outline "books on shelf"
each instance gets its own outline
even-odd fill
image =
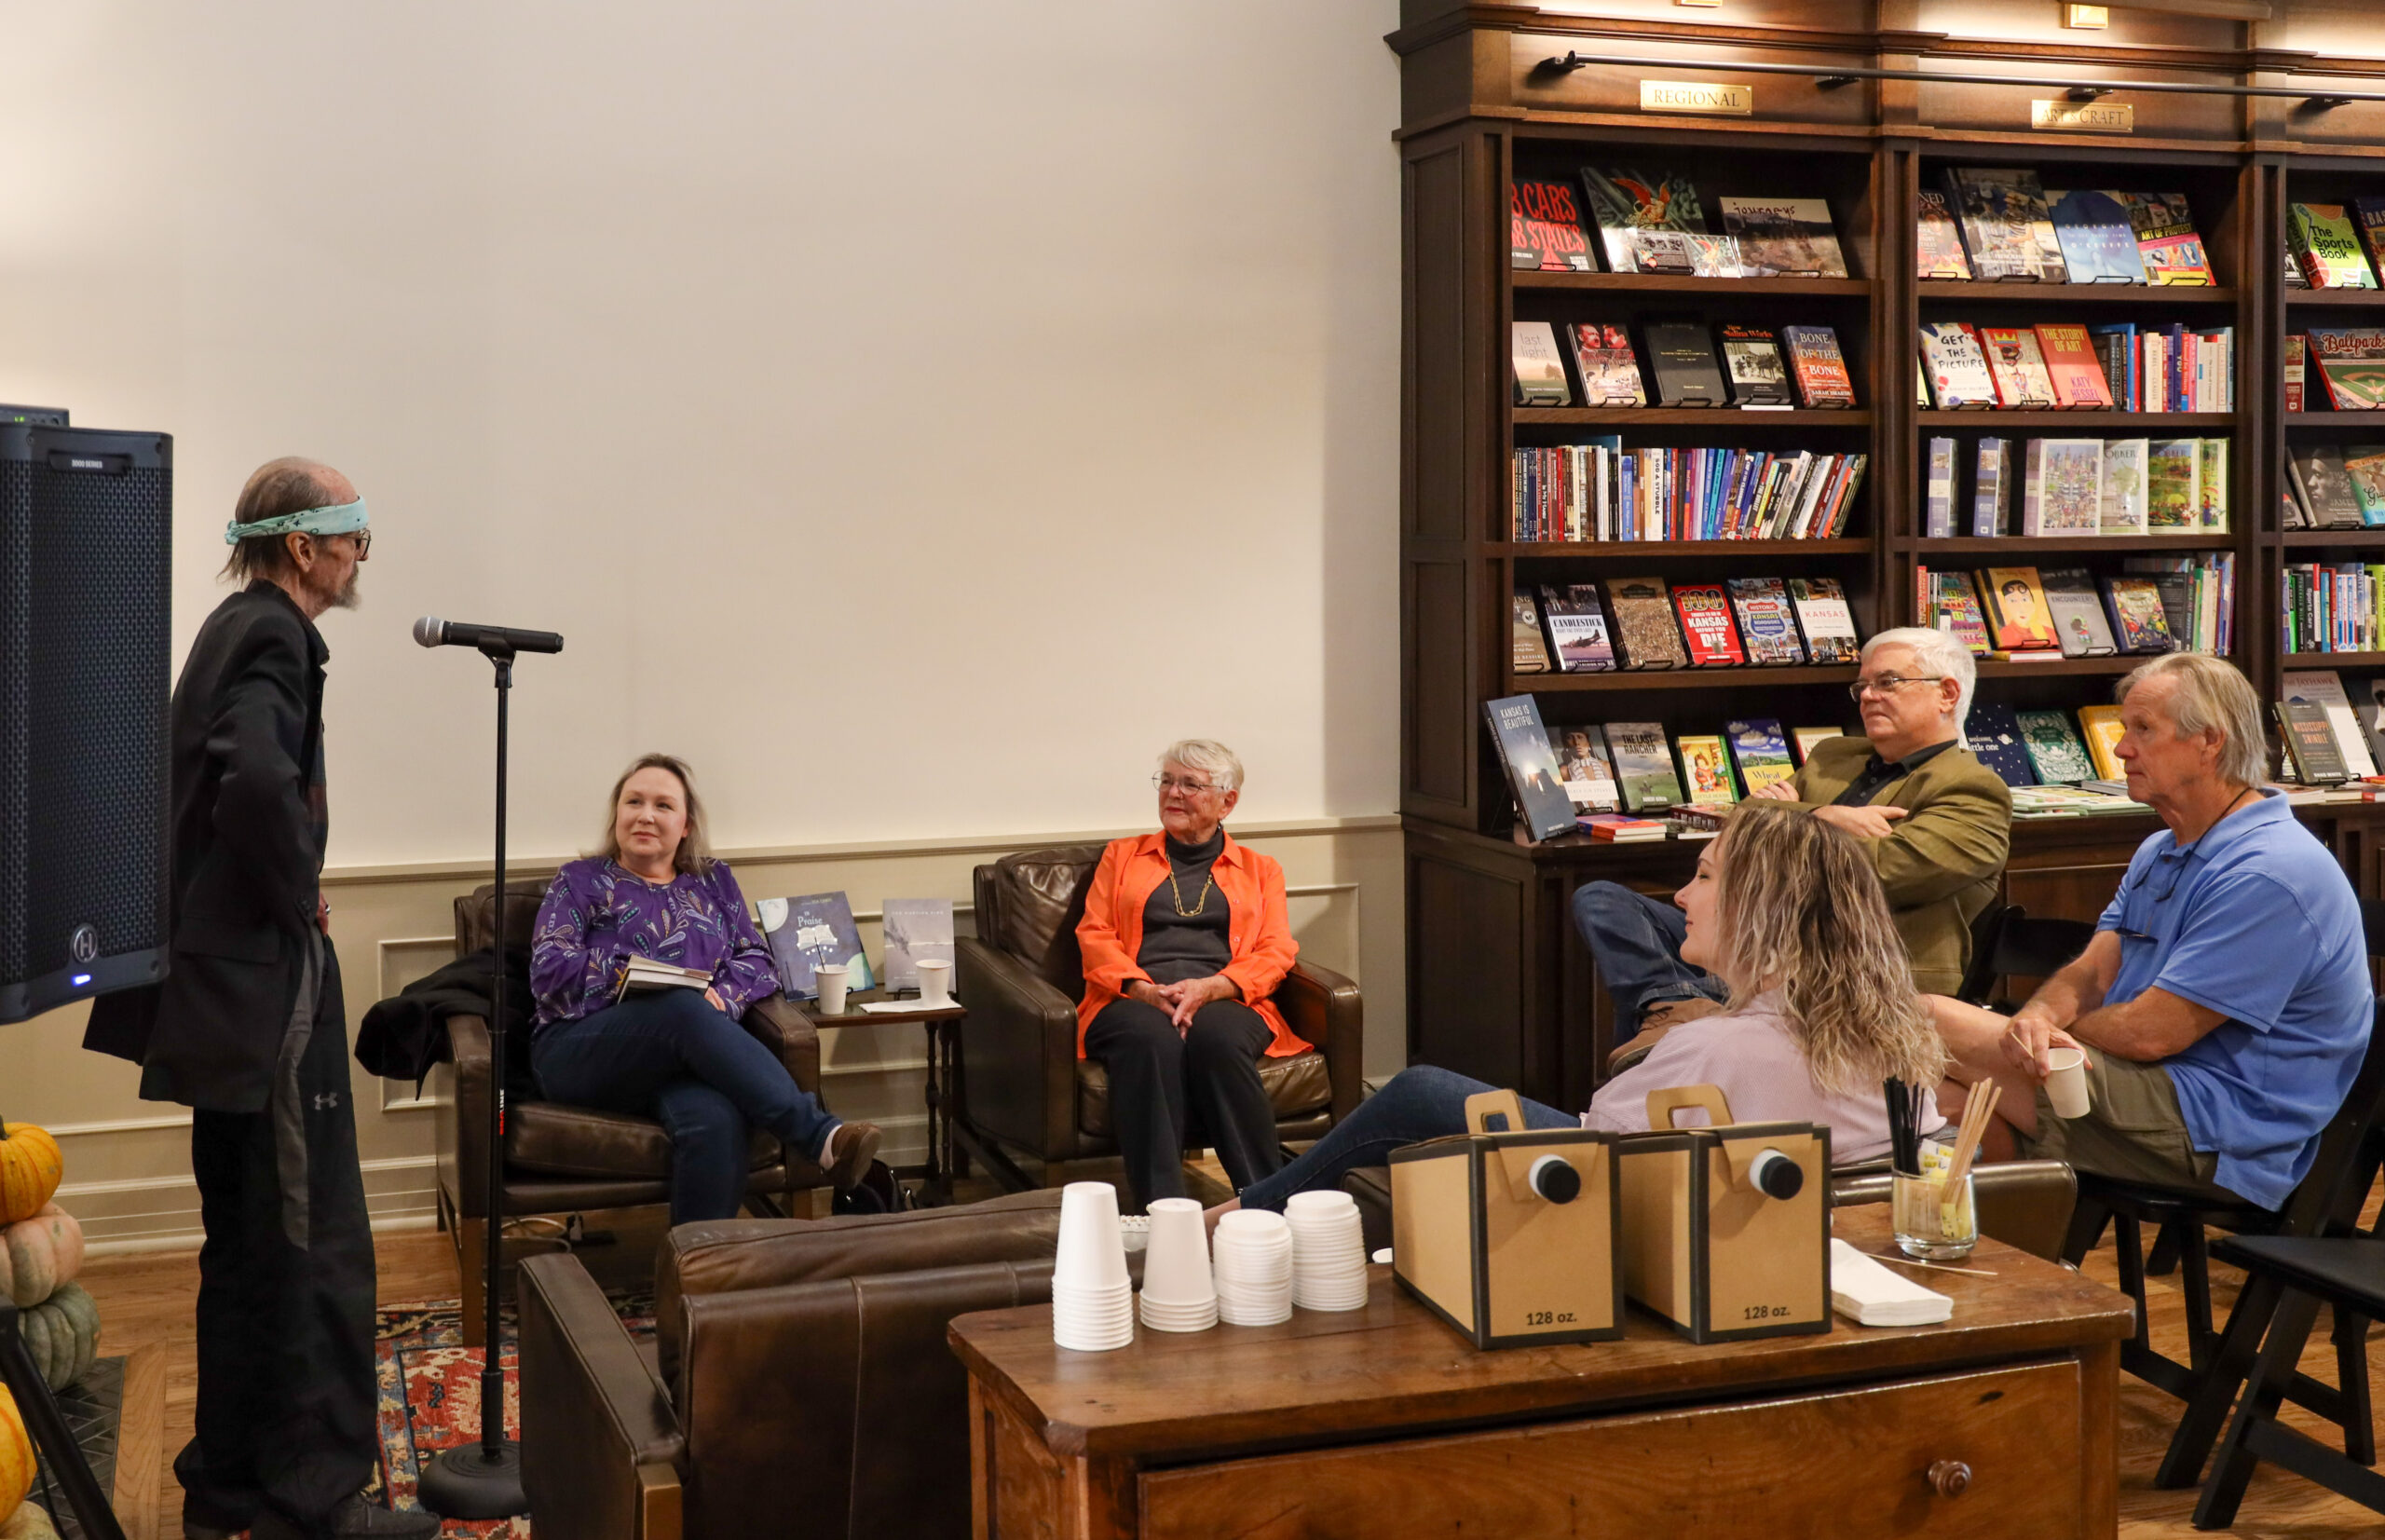
[[[1919,326],[1923,368],[1933,406],[1942,410],[1987,409],[1997,405],[1997,390],[1980,335],[1968,322],[1924,322]]]
[[[1998,702],[1978,702],[1973,704],[1966,724],[1966,744],[1969,751],[2010,787],[2032,786],[2037,783],[2013,706]]]
[[[2174,648],[2225,655],[2232,649],[2234,555],[2231,552],[2184,555],[2131,556],[2122,563],[2127,572],[2149,576],[2154,582]]]
[[[1789,371],[1781,351],[1779,338],[1772,329],[1738,323],[1725,323],[1721,329],[1722,353],[1727,372],[1731,401],[1734,405],[1791,405]]]
[[[2311,528],[2359,528],[2365,525],[2361,503],[2353,489],[2343,446],[2330,443],[2289,443],[2287,456],[2288,495],[2298,503]]]
[[[1666,821],[1635,817],[1625,814],[1602,812],[1580,819],[1580,826],[1597,841],[1615,843],[1636,843],[1664,840],[1668,836],[1669,826]]]
[[[1804,663],[1806,656],[1784,582],[1777,577],[1730,578],[1725,584],[1751,664],[1765,665]]]
[[[2084,740],[2098,778],[2106,782],[2125,782],[2125,768],[2116,753],[2123,729],[2119,708],[2110,704],[2092,704],[2078,708],[2078,715]]]
[[[1575,189],[1564,182],[1518,180],[1510,187],[1511,265],[1512,268],[1562,271],[1596,271]]]
[[[2201,455],[2194,440],[2148,441],[2146,517],[2148,533],[2198,530],[2201,525]]]
[[[2065,714],[2057,710],[2027,710],[2015,713],[2018,729],[2038,784],[2075,784],[2096,774],[2078,734]]]
[[[1688,656],[1673,619],[1668,586],[1662,578],[1611,578],[1606,586],[1608,606],[1620,667],[1632,670],[1670,669],[1688,666]]]
[[[2293,563],[2283,568],[2281,619],[2284,650],[2290,653],[2367,652],[2385,649],[2385,565],[2346,562],[2334,564]]]
[[[1520,541],[1627,541],[1831,538],[1842,534],[1863,482],[1869,457],[1716,446],[1624,448],[1619,436],[1602,436],[1591,443],[1515,449],[1511,457],[1511,538]]]
[[[2379,261],[2380,238],[2385,238],[2385,198],[2354,198],[2345,206],[2365,253],[2375,271],[2385,274],[2385,269],[2376,266]]]
[[[1520,407],[1565,406],[1571,399],[1566,375],[1550,323],[1544,321],[1517,321],[1512,323],[1512,352],[1514,403]]]
[[[857,991],[875,988],[875,980],[845,892],[839,891],[757,901],[758,924],[770,947],[781,988],[791,998],[816,999],[818,994],[816,969],[824,964],[848,967],[848,989]]]
[[[1817,663],[1854,662],[1860,655],[1860,642],[1844,590],[1835,578],[1791,578],[1786,584],[1810,661]]]
[[[2306,785],[2336,784],[2350,778],[2351,773],[2323,705],[2304,700],[2291,699],[2272,702],[2297,780]]]
[[[2321,385],[2331,407],[2337,411],[2365,411],[2385,408],[2385,327],[2331,328],[2311,327],[2305,332],[2310,361],[2317,365]]]
[[[1771,717],[1728,721],[1724,733],[1739,779],[1750,796],[1763,787],[1792,781],[1796,770],[1779,721]]]
[[[1709,328],[1699,322],[1656,322],[1645,327],[1645,337],[1661,405],[1669,407],[1722,407],[1728,403],[1727,392],[1717,366]]]
[[[1560,727],[1553,735],[1559,780],[1577,813],[1614,811],[1619,808],[1619,794],[1602,729],[1596,725]]]
[[[1997,437],[1984,436],[1978,440],[1975,451],[1971,528],[1972,537],[1990,538],[2008,534],[2011,453],[2009,441]]]
[[[1616,665],[1606,618],[1594,584],[1541,585],[1540,611],[1560,672],[1612,672]]]
[[[1695,271],[1695,257],[1687,236],[1708,232],[1696,188],[1686,178],[1676,176],[1653,177],[1636,170],[1582,167],[1579,172],[1601,238],[1609,272],[1667,272],[1686,275]]]
[[[1687,645],[1688,659],[1692,667],[1745,666],[1747,658],[1732,620],[1730,605],[1720,583],[1683,583],[1674,585],[1671,598]]]
[[[1813,749],[1819,744],[1833,739],[1849,735],[1845,729],[1837,727],[1801,727],[1791,729],[1791,739],[1801,765],[1809,760]]]
[[[1548,672],[1550,661],[1544,640],[1537,601],[1529,588],[1519,585],[1512,594],[1510,672],[1516,674],[1535,674]]]
[[[2129,211],[2116,195],[2100,190],[2045,190],[2050,214],[2071,282],[2144,285],[2148,279]]]
[[[2133,654],[2164,653],[2178,649],[2157,583],[2142,576],[2115,575],[2103,579],[2103,589],[2112,622],[2113,634],[2121,651]]]
[[[1643,407],[1647,402],[1646,388],[1627,329],[1619,325],[1582,322],[1567,326],[1566,336],[1582,387],[1582,405],[1595,408]]]
[[[1656,723],[1608,723],[1605,734],[1625,808],[1633,813],[1665,810],[1685,800],[1663,727]]]
[[[2150,443],[2144,438],[2105,440],[2103,454],[2103,478],[2098,520],[2100,533],[2109,536],[2141,536],[2147,533],[2147,470]]]
[[[2024,484],[2020,534],[2024,537],[2100,535],[2104,443],[2102,439],[2034,439],[2026,441],[2024,458]]]
[[[1572,800],[1560,783],[1557,765],[1535,700],[1528,694],[1483,702],[1483,708],[1495,748],[1520,814],[1520,825],[1534,842],[1574,831],[1576,816]]]
[[[2085,568],[2049,569],[2040,573],[2043,596],[2064,656],[2073,658],[2114,655],[2118,647],[2108,624],[2094,579]]]
[[[2284,671],[2280,680],[2283,698],[2286,702],[2305,702],[2318,706],[2326,719],[2338,752],[2351,777],[2365,778],[2378,774],[2378,763],[2372,754],[2371,737],[2364,729],[2340,675],[2336,670]]]
[[[1979,327],[1974,330],[1988,364],[1997,405],[2004,409],[2051,410],[2057,405],[2053,385],[2034,330],[2015,327]]]
[[[1952,167],[1945,172],[1950,204],[1957,213],[1974,276],[1980,280],[2067,282],[2068,275],[2041,183],[2036,171],[2022,168]]]
[[[2058,651],[2058,638],[2047,607],[2040,574],[2035,566],[1985,568],[1979,576],[1990,636],[1996,649],[2013,653]]]
[[[1916,248],[1916,276],[1923,280],[1970,280],[1972,274],[1957,223],[1944,194],[1930,188],[1920,191]]]
[[[1739,278],[1788,277],[1847,278],[1847,270],[1826,200],[1817,198],[1755,198],[1726,196],[1715,199],[1725,231],[1737,239]]]
[[[2385,525],[2385,445],[2354,444],[2347,446],[2344,452],[2345,472],[2365,525],[2373,527]]]
[[[2309,348],[2307,336],[2301,334],[2291,334],[2283,338],[2283,410],[2290,414],[2305,411]]]
[[[1792,366],[1801,405],[1808,409],[1852,408],[1857,402],[1849,371],[1833,329],[1828,325],[1800,324],[1781,327],[1780,340]]]
[[[1677,740],[1683,784],[1688,803],[1728,806],[1739,800],[1735,782],[1721,736],[1683,734]]]
[[[1924,456],[1924,533],[1927,538],[1948,538],[1954,534],[1955,461],[1956,443],[1951,437],[1932,437],[1926,441]]]
[[[2154,285],[2211,286],[2215,280],[2204,248],[2195,226],[2188,200],[2183,193],[2119,193],[2113,195],[2127,211],[2148,281]]]
[[[2378,287],[2378,280],[2362,248],[2348,210],[2343,205],[2292,202],[2287,207],[2287,231],[2289,249],[2312,290],[2339,289],[2371,290]]]
[[[1975,656],[1983,656],[1993,648],[1970,572],[1919,568],[1920,591],[1926,601],[1921,612],[1921,622],[1950,634]]]
[[[2051,383],[2054,404],[2063,410],[2108,410],[2114,406],[2114,398],[2086,326],[2068,323],[2044,323],[2032,328],[2042,356],[2041,364]]]

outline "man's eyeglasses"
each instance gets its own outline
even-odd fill
[[[353,532],[349,537],[354,542],[357,558],[361,561],[366,558],[372,540],[372,532],[368,529]]]
[[[1907,684],[1927,682],[1930,683],[1941,682],[1944,676],[1901,676],[1891,674],[1869,678],[1860,678],[1847,686],[1849,697],[1860,702],[1867,693],[1887,694]]]
[[[1161,791],[1163,795],[1172,791],[1180,791],[1189,797],[1218,791],[1219,787],[1207,783],[1198,783],[1168,776],[1163,773],[1155,773],[1152,779],[1153,785]]]

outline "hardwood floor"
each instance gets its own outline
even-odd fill
[[[179,1534],[180,1492],[171,1474],[171,1454],[189,1438],[195,1390],[195,1352],[190,1323],[197,1281],[195,1251],[96,1259],[87,1266],[83,1280],[100,1304],[105,1353],[135,1353],[163,1383],[162,1439],[151,1456],[156,1502],[146,1514],[137,1503],[125,1504],[130,1540],[171,1540]],[[2196,1533],[2188,1521],[2196,1492],[2156,1491],[2148,1484],[2175,1419],[2176,1402],[2124,1374],[2119,1393],[2120,1534],[2126,1540],[2180,1540]],[[2259,1540],[2314,1540],[2378,1534],[2385,1519],[2266,1464],[2256,1478],[2232,1533]],[[427,1231],[384,1235],[377,1246],[380,1299],[386,1302],[455,1297],[458,1284],[446,1236]],[[2182,1355],[2182,1307],[2173,1277],[2155,1280],[2154,1337],[2163,1351]],[[603,1272],[631,1275],[653,1235],[649,1223],[620,1226],[620,1244],[602,1257]],[[2322,1330],[2305,1359],[2305,1369],[2333,1383],[2333,1357]],[[2215,1264],[2215,1311],[2222,1315],[2233,1300],[2237,1274]],[[2090,1257],[2085,1272],[2107,1283],[2115,1281],[2109,1247]],[[2371,1371],[2385,1384],[2385,1334],[2370,1343]],[[2315,1434],[2324,1424],[2290,1407],[2287,1420]],[[2379,1210],[2373,1204],[2366,1222],[2376,1224]]]

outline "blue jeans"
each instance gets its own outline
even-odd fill
[[[1465,1103],[1469,1097],[1495,1087],[1443,1069],[1419,1065],[1404,1070],[1315,1142],[1306,1152],[1275,1173],[1244,1187],[1239,1197],[1244,1207],[1282,1211],[1289,1196],[1300,1192],[1338,1188],[1343,1177],[1354,1169],[1385,1164],[1391,1152],[1424,1140],[1466,1132]],[[1579,1127],[1579,1117],[1520,1097],[1526,1127],[1538,1130]]]
[[[1720,979],[1682,961],[1681,948],[1685,937],[1685,918],[1676,906],[1611,881],[1594,881],[1576,889],[1573,900],[1574,921],[1608,988],[1615,1009],[1618,1043],[1637,1034],[1643,1013],[1655,1004],[1702,997],[1720,1002],[1728,999],[1728,988]]]
[[[838,1122],[796,1083],[779,1057],[736,1021],[710,1005],[698,990],[674,987],[636,995],[578,1020],[553,1023],[537,1033],[530,1057],[543,1096],[554,1101],[656,1119],[672,1140],[671,1223],[735,1217],[742,1205],[748,1179],[748,1125],[763,1127],[793,1149],[815,1160]]]

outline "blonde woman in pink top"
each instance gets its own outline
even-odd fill
[[[1724,980],[1731,993],[1722,1012],[1677,1026],[1642,1061],[1601,1088],[1579,1117],[1526,1099],[1524,1120],[1533,1129],[1579,1125],[1625,1133],[1647,1129],[1646,1093],[1681,1084],[1714,1083],[1742,1121],[1805,1121],[1830,1124],[1834,1161],[1860,1161],[1888,1153],[1889,1140],[1882,1083],[1892,1075],[1915,1085],[1935,1086],[1945,1074],[1945,1050],[1923,1008],[1876,874],[1852,838],[1792,807],[1750,803],[1701,854],[1696,876],[1674,895],[1687,920],[1683,958]],[[1465,1131],[1464,1103],[1486,1084],[1432,1066],[1407,1069],[1283,1170],[1246,1187],[1229,1206],[1279,1210],[1299,1191],[1335,1187],[1352,1168],[1383,1164],[1394,1148]],[[1927,1105],[1921,1131],[1933,1132],[1945,1120]]]

